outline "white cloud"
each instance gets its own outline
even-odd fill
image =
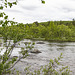
[[[58,20],[72,20],[72,18],[75,18],[75,0],[45,0],[46,3],[44,4],[41,3],[41,0],[35,0],[37,1],[33,0],[19,0],[18,5],[17,6],[13,6],[10,10],[10,8],[4,10],[10,17],[8,18],[13,19],[11,18],[15,17],[15,21],[26,23],[28,23],[36,21],[42,22],[41,21]]]

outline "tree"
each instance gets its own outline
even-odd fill
[[[2,25],[2,27],[0,31],[0,33],[3,38],[5,45],[5,49],[6,47],[4,54],[2,55],[0,54],[0,75],[6,74],[7,72],[11,72],[9,71],[16,65],[14,64],[18,64],[16,63],[20,61],[20,59],[25,58],[28,56],[28,50],[31,50],[33,47],[34,43],[30,44],[32,43],[25,44],[25,48],[21,48],[21,51],[20,52],[22,56],[18,58],[17,57],[13,57],[10,61],[10,57],[17,42],[18,42],[23,39],[24,35],[20,33],[20,30],[19,28],[17,32],[15,32],[17,31],[13,28],[13,31],[10,26],[10,28],[7,27],[10,25],[13,27],[14,26],[12,25],[18,24],[16,22],[8,20],[8,14],[7,16],[4,12],[0,12],[0,18],[2,18],[2,20],[0,20],[0,25]],[[0,10],[3,10],[3,8],[7,8],[9,5],[10,9],[13,5],[17,5],[17,1],[13,2],[9,2],[6,0],[1,0],[0,3],[1,3],[0,6]],[[10,42],[11,44],[11,40],[13,40],[13,44],[11,46]],[[1,50],[3,50],[2,48],[0,51],[1,53]],[[19,33],[17,33],[18,31]]]
[[[5,0],[1,0],[0,3],[0,10],[4,10],[3,9],[8,7],[9,5],[10,9],[13,5],[17,5],[18,1],[16,0],[13,2]],[[0,12],[0,18],[3,18],[3,20],[0,20],[0,25],[5,26],[9,24],[10,23],[11,24],[15,24],[17,22],[9,21],[8,18],[8,14],[7,16],[4,12]],[[40,1],[44,4],[45,4],[45,1],[43,0]]]
[[[5,6],[7,8],[9,5],[10,9],[13,5],[17,5],[18,1],[16,0],[13,2],[5,0],[1,0],[0,3],[1,1],[0,7],[1,11]],[[45,1],[43,0],[40,1],[44,4],[45,4]]]
[[[75,26],[75,19],[73,18],[72,24]]]

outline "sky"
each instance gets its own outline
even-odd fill
[[[13,20],[11,19],[15,18],[14,21],[16,21],[20,23],[32,23],[36,21],[41,22],[47,21],[51,21],[66,20],[73,20],[71,19],[75,18],[75,0],[45,0],[45,4],[43,4],[42,5],[41,0],[18,0],[18,4],[13,6],[14,7],[10,8],[8,6],[7,10],[6,7],[3,11],[7,13],[5,14],[8,14],[10,20]]]

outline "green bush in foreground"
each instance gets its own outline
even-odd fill
[[[3,49],[2,47],[0,50],[0,75],[12,74],[11,73],[11,69],[13,69],[13,68],[20,60],[25,58],[29,55],[28,52],[30,50],[33,48],[34,43],[29,43],[25,44],[25,45],[24,49],[23,47],[21,47],[21,51],[20,52],[19,51],[20,55],[19,57],[14,57],[16,56],[11,57],[11,55],[13,51],[13,50],[15,47],[17,43],[18,42],[14,42],[11,46],[11,41],[13,40],[6,40],[4,43],[5,52],[2,54],[1,53]],[[19,43],[18,44],[19,46]]]
[[[31,67],[28,67],[24,69],[25,73],[25,75],[70,75],[70,71],[71,72],[68,66],[63,67],[59,62],[59,61],[62,57],[62,52],[59,58],[58,56],[58,59],[55,58],[53,61],[51,58],[49,64],[46,65],[41,67],[40,69],[36,70],[33,71],[35,72],[32,72],[28,69]],[[61,68],[58,67],[61,66]],[[57,69],[58,68],[60,69]]]

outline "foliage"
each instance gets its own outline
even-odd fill
[[[13,45],[10,44],[11,43],[11,40],[9,42],[7,41],[7,42],[5,42],[5,47],[6,47],[6,49],[5,52],[3,53],[3,55],[1,55],[1,53],[0,53],[0,75],[2,75],[10,72],[12,72],[10,71],[21,59],[26,58],[28,56],[28,51],[31,50],[33,48],[34,43],[27,43],[27,44],[26,43],[24,48],[22,46],[21,51],[19,52],[20,53],[20,57],[13,57],[11,58],[11,55],[16,44],[16,42],[13,43]],[[1,52],[3,49],[0,50],[0,52]],[[7,43],[8,43],[8,44]],[[11,58],[11,59],[10,58]]]
[[[39,26],[37,27],[37,29],[36,29],[37,31],[36,31],[38,33],[38,35],[36,33],[37,37],[41,37],[42,38],[42,37],[45,38],[47,40],[69,41],[69,39],[72,40],[70,38],[74,38],[75,39],[75,37],[73,37],[75,35],[74,33],[75,33],[75,31],[73,29],[74,29],[74,27],[71,28],[70,27],[62,24],[62,25],[55,25],[54,22],[50,22],[49,25],[45,26],[45,24],[44,25],[39,24]],[[35,33],[33,30],[30,32]],[[34,25],[32,24],[32,26]],[[30,27],[31,28],[31,27]],[[35,27],[34,27],[35,28]],[[38,29],[38,30],[37,29]],[[33,32],[32,31],[33,31]],[[35,35],[34,36],[35,36]],[[74,41],[74,40],[73,40]]]
[[[45,26],[46,22],[45,25],[43,22],[43,26],[41,23],[37,23],[36,25],[36,23],[30,24],[16,24],[18,25],[8,27],[5,29],[5,32],[7,32],[9,33],[10,30],[12,30],[13,34],[14,32],[20,36],[19,33],[22,35],[22,39],[25,38],[31,38],[29,39],[38,38],[45,38],[45,40],[49,40],[60,41],[75,41],[75,28],[74,30],[75,27],[72,25],[67,26],[63,24],[62,25],[58,25],[54,24],[53,20],[52,22],[49,23],[49,25]],[[9,31],[6,31],[7,28],[8,30]],[[10,34],[12,34],[11,32]],[[13,37],[12,38],[13,40]]]
[[[22,39],[27,38],[31,39],[36,38],[45,38],[45,40],[49,40],[52,41],[50,40],[55,41],[75,41],[75,26],[71,24],[72,25],[67,26],[63,24],[61,25],[59,25],[55,24],[52,20],[49,24],[48,26],[46,22],[45,24],[43,23],[44,24],[40,23],[35,24],[37,23],[29,24],[20,24],[22,23],[15,25],[5,27],[7,28],[3,27],[5,28],[0,28],[1,30],[0,31],[2,36],[3,34],[2,35],[2,31],[3,33],[6,32],[8,37],[10,36],[11,38],[10,39],[14,40],[14,37],[16,40],[16,37],[18,41],[20,37],[21,41]],[[17,35],[13,34],[15,33],[19,35]]]
[[[45,1],[43,0],[40,1],[44,4],[45,4]]]
[[[33,72],[29,70],[30,68],[30,66],[25,68],[24,70],[26,75],[70,75],[70,71],[71,72],[68,66],[63,66],[65,67],[62,66],[61,65],[59,61],[60,61],[62,57],[62,52],[61,54],[56,60],[56,57],[53,61],[51,58],[49,64],[45,65],[46,66],[41,66],[41,68],[37,70],[33,70],[35,71]],[[61,66],[61,67],[60,69],[59,66]],[[59,68],[59,69],[58,70],[58,68]]]
[[[0,7],[1,11],[5,6],[7,8],[8,5],[10,8],[14,5],[17,5],[17,0],[13,2],[12,2],[5,0],[1,0],[0,3],[1,1]]]
[[[6,48],[4,54],[2,55],[0,55],[0,75],[6,74],[6,73],[10,72],[11,68],[12,68],[16,65],[14,64],[18,64],[16,63],[20,61],[20,59],[25,58],[28,56],[28,50],[31,50],[32,49],[34,44],[30,45],[30,43],[27,45],[25,45],[25,48],[21,48],[21,52],[19,52],[23,55],[21,57],[17,59],[17,57],[13,57],[10,61],[10,57],[15,46],[17,42],[18,42],[23,39],[25,35],[24,34],[23,30],[18,29],[20,28],[17,29],[17,27],[15,30],[13,25],[18,24],[16,22],[8,20],[8,14],[7,16],[4,12],[0,12],[0,18],[2,18],[2,20],[0,20],[0,24],[2,27],[0,29],[0,36],[3,37],[4,41],[5,47]],[[3,9],[8,7],[9,5],[10,9],[13,5],[17,5],[17,0],[14,2],[13,1],[1,0],[0,3],[0,10],[4,10]],[[11,44],[11,40],[13,40],[13,44],[11,46],[10,42]],[[43,4],[44,3],[46,3],[42,0],[41,0]],[[0,53],[2,50],[1,48]],[[22,33],[23,31],[23,35]]]

